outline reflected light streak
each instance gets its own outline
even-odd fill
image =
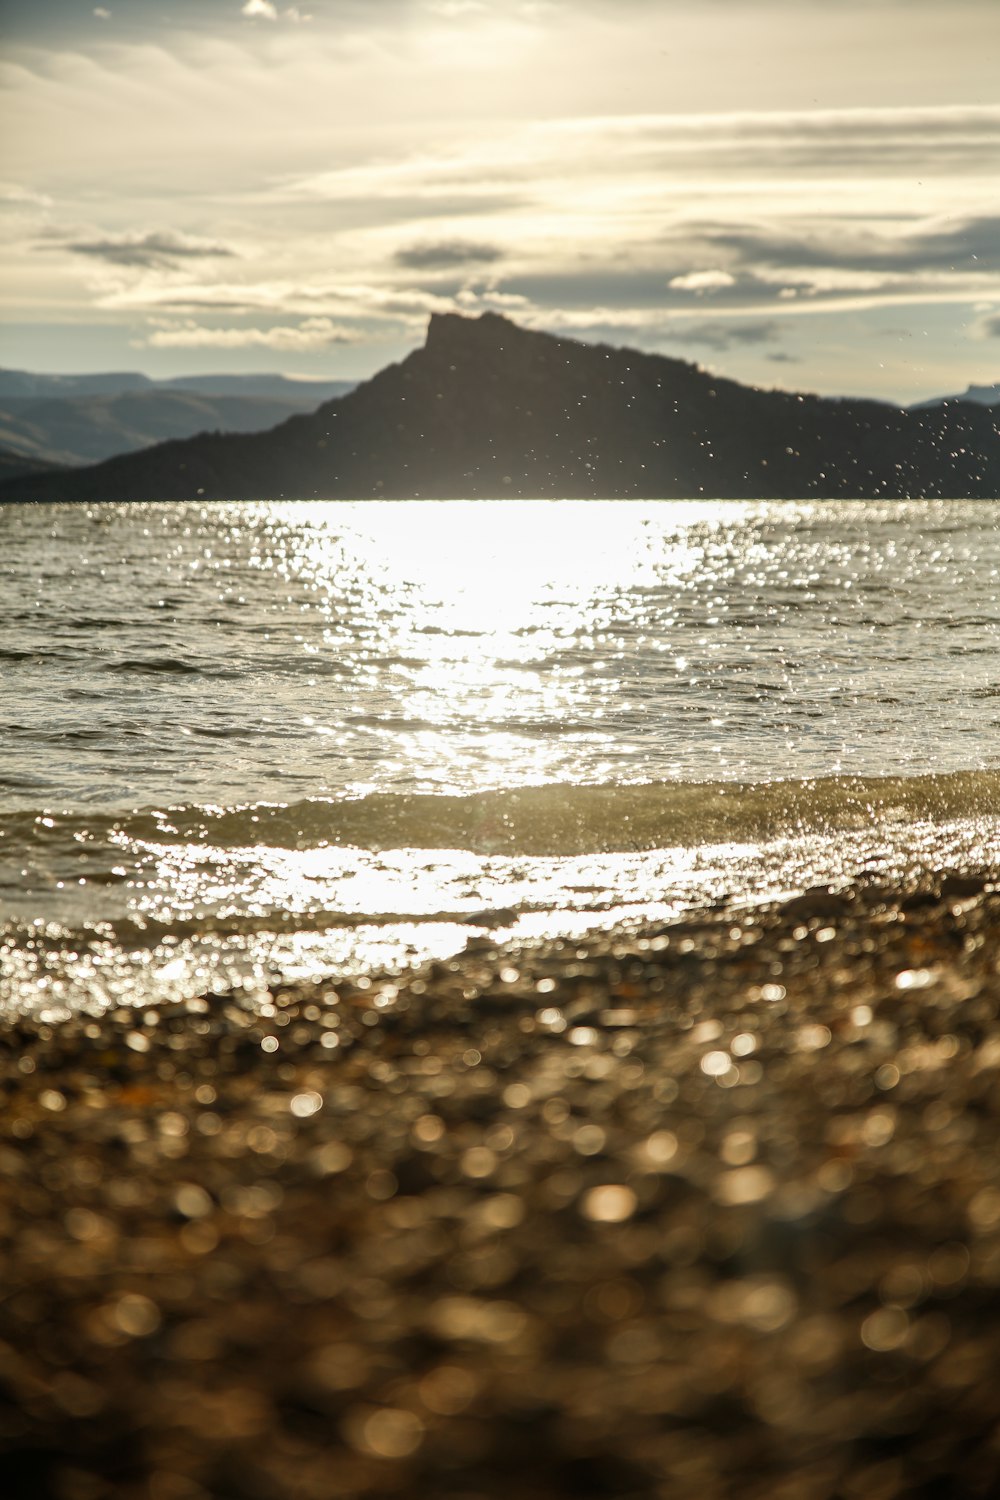
[[[682,502],[669,506],[670,527],[663,532],[664,507],[619,503],[427,502],[406,505],[390,502],[297,504],[286,509],[289,528],[281,535],[282,506],[268,507],[271,523],[280,525],[271,562],[290,579],[307,579],[333,622],[325,644],[349,664],[366,655],[366,641],[350,641],[351,613],[379,623],[369,648],[396,661],[397,683],[369,728],[406,722],[387,765],[409,770],[419,785],[457,790],[471,781],[479,787],[509,785],[512,769],[524,785],[563,778],[566,740],[536,738],[537,730],[561,719],[569,731],[599,738],[604,706],[593,707],[595,693],[613,708],[618,677],[598,678],[605,635],[630,629],[635,597],[646,590],[680,585],[694,575],[704,555],[705,533],[753,514],[751,504]],[[471,748],[448,730],[471,721],[481,725]],[[547,660],[555,650],[565,658],[557,667]]]

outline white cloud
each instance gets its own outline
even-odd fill
[[[700,294],[707,292],[709,293],[734,286],[737,279],[729,273],[718,269],[692,272],[674,277],[669,280],[669,286],[675,290],[688,291]]]
[[[856,190],[873,180],[890,184],[905,174],[907,192],[913,201],[913,170],[933,179],[955,175],[957,165],[990,176],[1000,145],[1000,106],[932,108],[743,112],[716,114],[583,116],[516,124],[482,133],[467,132],[460,145],[428,150],[415,146],[390,158],[291,180],[290,192],[333,200],[359,196],[485,199],[504,189],[540,197],[562,188],[561,196],[578,198],[579,183],[601,181],[606,192],[617,180],[623,200],[634,196],[637,183],[662,197],[679,191],[730,192],[744,182],[758,192],[762,183],[812,182],[831,178]]]
[[[41,208],[50,208],[54,201],[46,195],[13,183],[0,183],[0,203],[23,205],[29,205]]]
[[[100,20],[107,20],[111,19],[111,11],[103,7],[95,7],[93,10],[93,15]]]
[[[276,6],[269,0],[246,0],[241,12],[244,16],[269,20],[273,21],[277,20],[278,14]]]
[[[311,318],[296,326],[279,326],[268,328],[211,328],[189,321],[179,324],[168,324],[154,329],[144,341],[146,345],[156,348],[200,348],[235,349],[266,348],[279,351],[300,351],[356,342],[357,333],[326,318]]]

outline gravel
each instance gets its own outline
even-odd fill
[[[245,991],[55,1023],[28,1017],[0,1033],[0,1464],[4,1495],[47,1500],[330,1500],[411,1495],[433,1500],[737,1497],[741,1500],[957,1500],[1000,1493],[1000,1022],[1000,876],[949,872],[887,888],[872,874],[753,911],[718,906],[670,925],[513,949],[473,943],[457,958],[405,974]]]

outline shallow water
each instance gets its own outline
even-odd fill
[[[1000,811],[1000,528],[991,502],[754,504],[731,502],[361,503],[0,508],[5,574],[0,590],[0,886],[4,1004],[87,1007],[241,980],[262,984],[274,967],[301,974],[452,952],[477,932],[526,936],[664,914],[725,892],[749,901],[876,863],[895,874],[918,864],[959,864],[996,855]]]

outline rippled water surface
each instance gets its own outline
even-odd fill
[[[452,951],[478,930],[526,934],[661,914],[724,889],[749,899],[871,863],[958,862],[995,853],[1000,794],[1000,528],[991,503],[368,503],[0,508],[4,569],[0,589],[0,888],[5,926],[3,984],[6,1003],[92,1004],[264,975],[270,964],[299,972]]]

